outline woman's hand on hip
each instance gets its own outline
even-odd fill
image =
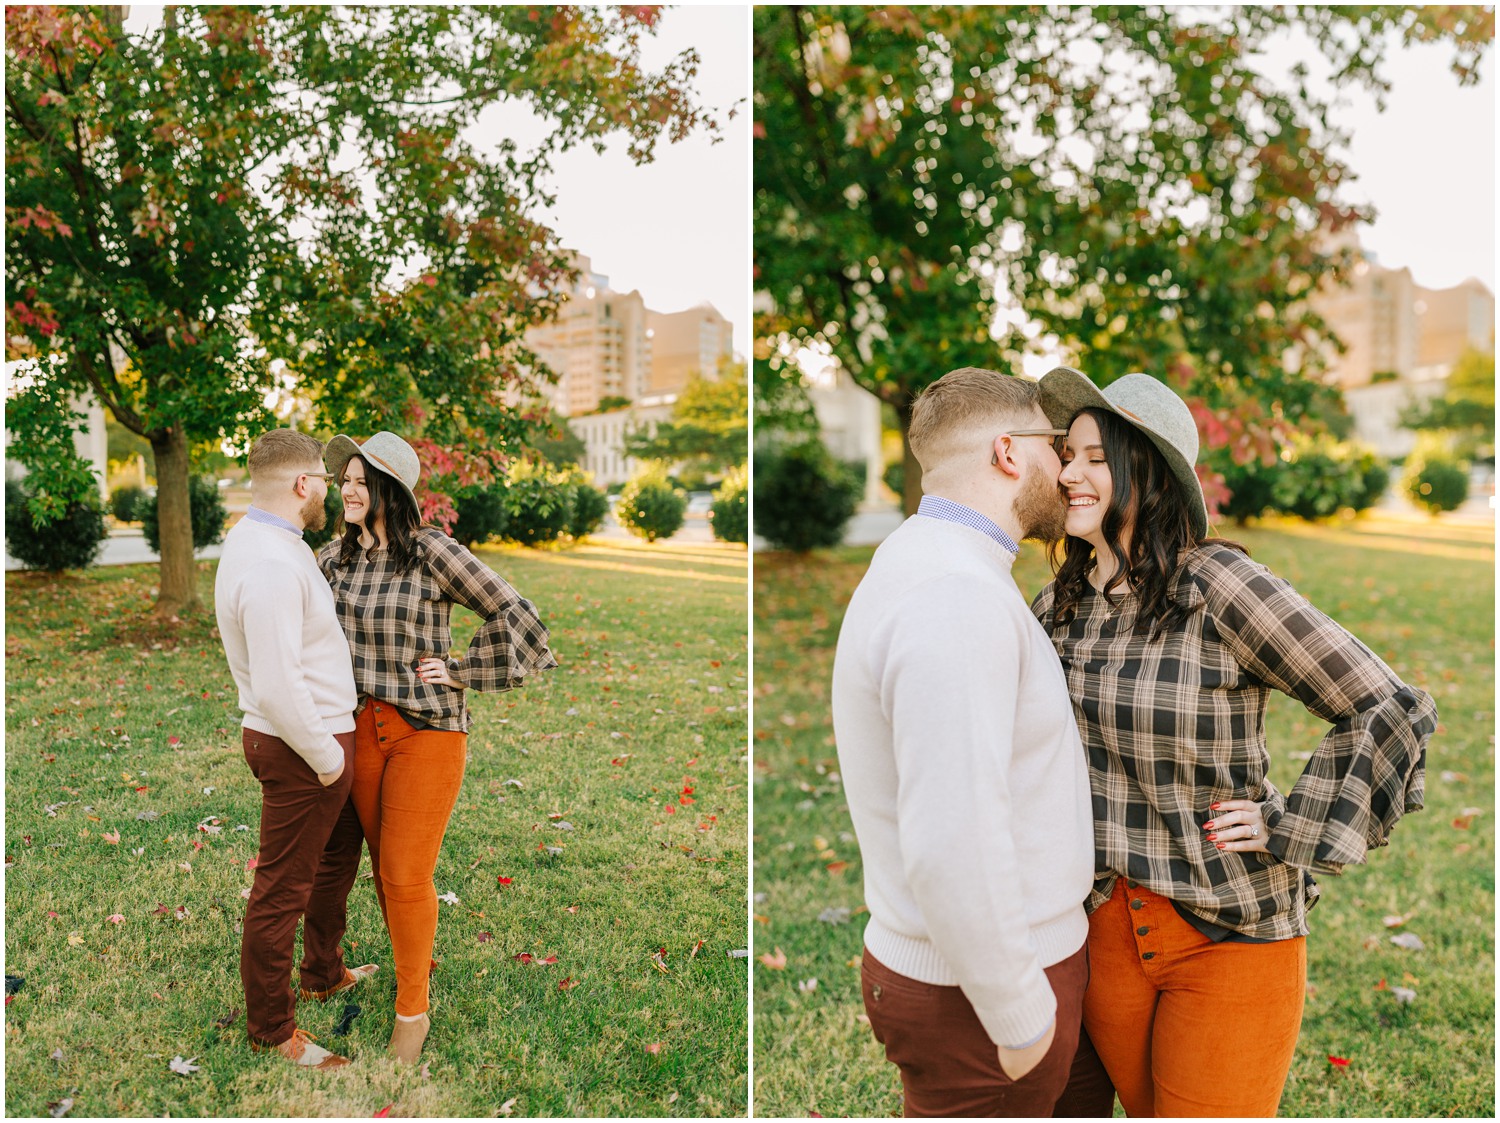
[[[419,680],[427,684],[441,684],[457,689],[464,689],[464,684],[456,680],[450,675],[445,661],[438,658],[426,658],[418,661],[417,666],[417,673]]]
[[[1264,822],[1260,805],[1251,800],[1224,800],[1211,806],[1215,818],[1202,825],[1208,839],[1221,849],[1239,852],[1266,852],[1269,830]]]

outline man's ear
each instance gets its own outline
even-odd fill
[[[1018,480],[1022,472],[1021,464],[1014,454],[1014,440],[1009,434],[1001,433],[995,437],[992,446],[992,463],[1001,473]]]

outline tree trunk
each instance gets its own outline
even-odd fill
[[[160,546],[158,618],[166,619],[195,611],[200,607],[193,544],[189,490],[189,457],[186,436],[179,426],[153,432],[150,437],[155,458]]]
[[[915,514],[923,494],[922,485],[922,468],[912,452],[908,436],[911,419],[911,404],[895,406],[901,433],[903,453],[903,486],[902,503],[903,513],[908,516]]]

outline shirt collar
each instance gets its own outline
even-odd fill
[[[919,504],[918,515],[954,522],[979,531],[1000,545],[1013,556],[1019,556],[1019,547],[1008,534],[989,518],[965,505],[935,495],[924,495]]]
[[[300,538],[303,533],[303,528],[297,526],[286,519],[252,505],[247,511],[244,517],[249,521],[284,529],[295,534]]]

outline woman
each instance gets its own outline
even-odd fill
[[[422,522],[413,489],[421,472],[418,457],[404,439],[382,431],[360,446],[342,434],[329,442],[324,459],[339,484],[344,505],[342,532],[319,551],[318,562],[333,590],[339,619],[349,641],[358,696],[351,795],[370,850],[377,895],[390,933],[397,983],[396,1020],[389,1051],[399,1062],[415,1062],[430,1027],[428,984],[438,911],[433,877],[442,840],[462,783],[470,718],[464,695],[467,689],[501,691],[520,684],[526,675],[558,665],[547,648],[548,633],[532,605],[459,543]],[[450,609],[455,602],[477,613],[483,621],[462,659],[451,659]]]
[[[1274,1116],[1298,1036],[1305,985],[1306,912],[1318,895],[1309,871],[1337,873],[1381,844],[1403,812],[1421,808],[1426,743],[1437,722],[1429,696],[1405,684],[1370,650],[1232,543],[1207,538],[1207,508],[1193,467],[1199,442],[1190,410],[1169,388],[1144,374],[1128,375],[1101,392],[1077,372],[1059,367],[1041,381],[1053,420],[1073,419],[1060,452],[1068,531],[1054,579],[1032,605],[1062,660],[1090,765],[1096,833],[1096,881],[1088,902],[1090,975],[1083,1024],[1130,1116]],[[1331,725],[1295,786],[1284,796],[1266,778],[1265,707],[1270,689],[1282,690]]]

